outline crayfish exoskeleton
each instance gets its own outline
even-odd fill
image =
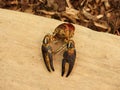
[[[54,55],[62,50],[64,50],[62,62],[62,73],[61,75],[63,76],[65,72],[65,64],[68,63],[69,65],[68,71],[66,77],[68,77],[72,70],[75,62],[76,56],[75,44],[73,40],[70,39],[72,38],[74,34],[75,28],[72,24],[68,23],[62,23],[64,24],[60,24],[57,28],[56,26],[55,30],[52,35],[49,34],[45,35],[44,40],[43,38],[43,43],[41,49],[42,49],[42,53],[44,61],[45,64],[48,71],[51,72],[51,70],[52,69],[53,72],[55,70],[53,64],[53,55]],[[61,43],[60,47],[58,47],[57,46],[59,45],[56,45],[57,42]],[[53,49],[53,47],[56,48],[56,47],[58,48],[57,49]],[[49,68],[51,67],[51,69]]]

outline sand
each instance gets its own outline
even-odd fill
[[[57,54],[54,58],[54,62],[55,72],[53,72],[49,73],[46,68],[43,61],[41,53],[41,50],[42,40],[45,34],[52,33],[57,26],[64,22],[62,22],[55,20],[29,14],[13,11],[8,10],[0,9],[0,90],[120,90],[120,37],[106,33],[99,32],[93,31],[87,28],[81,26],[75,25],[75,29],[76,28],[74,37],[72,38],[75,42],[77,52],[77,56],[74,68],[72,72],[68,78],[64,77],[61,77],[61,69],[62,53]]]

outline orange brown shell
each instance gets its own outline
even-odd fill
[[[62,23],[64,24],[60,24],[57,28],[56,26],[54,33],[53,31],[54,36],[60,39],[68,39],[72,37],[73,37],[75,29],[75,27],[70,23]]]

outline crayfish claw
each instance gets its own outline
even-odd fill
[[[64,58],[62,61],[62,72],[61,76],[63,76],[65,72],[65,68],[66,60]]]
[[[50,66],[53,71],[55,71],[54,68],[53,63],[53,59],[52,52],[50,53],[48,53],[49,58],[50,62]]]
[[[73,68],[74,64],[74,62],[70,62],[69,65],[69,66],[68,72],[66,76],[67,78],[70,74]]]
[[[46,53],[42,50],[42,55],[43,55],[44,62],[47,69],[49,72],[51,72],[47,60],[46,59],[47,57],[46,57]],[[43,49],[43,48],[42,48]]]
[[[66,76],[67,78],[70,74],[73,68],[76,57],[76,53],[74,41],[73,40],[69,40],[67,44],[67,49],[64,53],[63,55],[62,66],[62,72],[61,76],[63,76],[65,72],[65,64],[68,63],[69,65],[69,67],[68,72]]]
[[[42,55],[43,55],[44,63],[45,63],[45,65],[48,71],[51,72],[50,70],[50,67],[51,67],[51,69],[54,71],[54,66],[53,66],[53,56],[52,56],[52,48],[49,43],[50,43],[50,38],[49,35],[47,35],[44,37],[43,42],[41,49],[42,49]],[[50,67],[49,66],[50,66]]]

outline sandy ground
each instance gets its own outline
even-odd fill
[[[77,54],[77,56],[74,68],[71,74],[68,78],[64,77],[61,77],[61,62],[62,56],[61,58],[61,53],[54,57],[54,62],[55,72],[50,73],[47,71],[43,61],[40,48],[42,43],[42,40],[45,34],[54,32],[55,27],[62,23],[62,22],[55,20],[42,17],[29,14],[26,14],[18,12],[0,9],[0,90],[120,90],[120,37],[105,33],[102,33],[96,32],[81,26],[75,25],[76,29],[74,38],[73,38],[76,44]]]

